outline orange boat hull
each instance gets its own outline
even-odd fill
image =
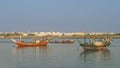
[[[21,42],[17,42],[15,43],[19,46],[17,47],[25,47],[38,46],[47,46],[48,42],[46,41],[41,41],[43,42],[35,43],[27,43]]]

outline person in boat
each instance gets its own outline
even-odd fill
[[[38,39],[34,39],[33,43],[40,43],[40,40]]]
[[[36,40],[35,43],[40,43],[40,40]]]

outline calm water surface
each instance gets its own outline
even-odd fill
[[[8,39],[0,39],[0,68],[120,68],[120,39],[114,39],[112,44],[111,45],[108,49],[109,50],[101,51],[83,51],[81,47],[79,45],[77,41],[73,44],[48,44],[48,46],[36,47],[31,47],[17,48],[15,44],[14,43],[10,43],[11,41]],[[7,41],[8,43],[4,43]],[[27,38],[26,40],[28,41]],[[5,42],[3,43],[1,42]]]

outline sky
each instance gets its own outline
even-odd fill
[[[119,32],[120,30],[120,0],[0,0],[0,32],[26,32],[29,30],[32,32],[46,32],[50,31],[61,32]]]

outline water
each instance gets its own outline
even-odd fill
[[[82,49],[79,45],[77,41],[73,44],[48,44],[48,46],[36,47],[31,47],[17,48],[15,44],[10,42],[12,41],[9,39],[0,39],[0,42],[4,42],[5,43],[0,43],[0,68],[120,68],[120,39],[114,39],[112,44],[111,45],[108,49],[109,50],[101,51],[93,51],[95,52],[87,51],[87,52],[82,50]],[[27,38],[26,40],[28,40]],[[7,43],[8,42],[10,43]]]

